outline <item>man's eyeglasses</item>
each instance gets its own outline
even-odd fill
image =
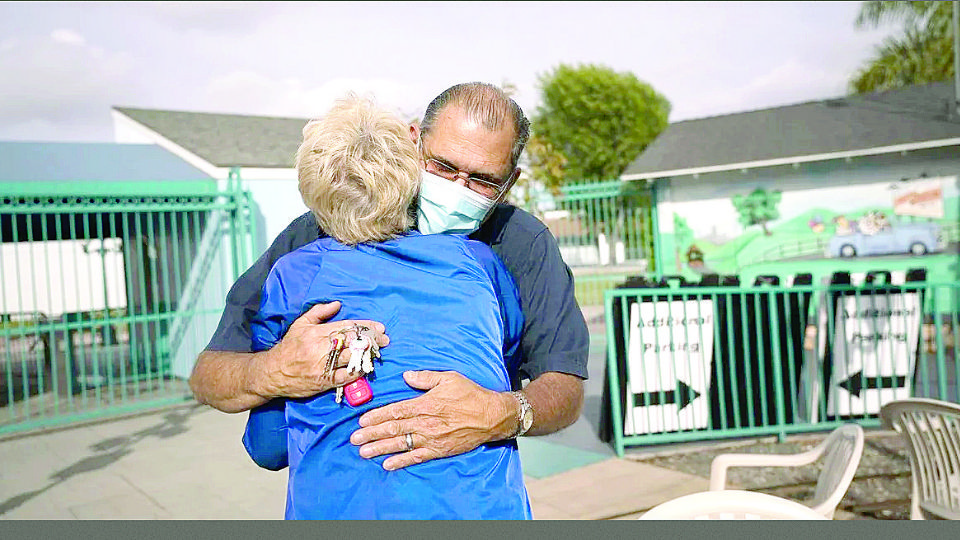
[[[428,171],[452,181],[462,178],[466,183],[469,189],[490,199],[496,199],[501,193],[505,181],[489,175],[477,173],[470,173],[460,170],[456,167],[442,160],[427,156],[423,149],[422,140],[419,140],[418,146]]]

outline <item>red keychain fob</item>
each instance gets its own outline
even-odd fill
[[[373,396],[370,386],[365,377],[360,377],[360,378],[344,387],[345,398],[350,405],[354,407],[361,405],[371,400]]]

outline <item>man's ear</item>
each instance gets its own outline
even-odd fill
[[[505,184],[506,189],[504,189],[504,193],[508,191],[515,183],[519,178],[521,172],[521,168],[516,167],[513,172],[508,178]]]
[[[410,124],[410,138],[415,144],[418,140],[420,135],[420,130],[419,123],[420,122],[416,121]]]
[[[519,168],[515,168],[513,174],[510,175],[505,183],[500,195],[495,202],[501,202],[505,199],[507,194],[516,182],[520,175],[521,169]]]

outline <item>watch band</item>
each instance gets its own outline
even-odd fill
[[[511,438],[516,438],[525,434],[532,425],[532,416],[533,412],[532,407],[524,394],[520,391],[513,391],[512,393],[517,399],[520,405],[517,418],[518,422],[517,431],[513,434]]]

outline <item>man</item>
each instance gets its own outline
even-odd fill
[[[406,372],[403,377],[411,387],[426,391],[422,396],[369,411],[360,417],[360,428],[349,438],[364,458],[394,454],[383,462],[384,469],[392,470],[434,459],[468,452],[483,443],[507,439],[524,434],[545,436],[575,422],[581,410],[589,342],[586,325],[575,299],[572,274],[562,260],[555,240],[543,224],[526,212],[506,204],[499,204],[469,237],[487,243],[503,261],[519,287],[525,320],[522,344],[524,359],[519,373],[513,374],[515,389],[523,377],[530,380],[519,394],[488,391],[455,372]],[[222,320],[207,349],[199,356],[189,383],[197,400],[226,412],[246,411],[277,397],[308,397],[333,388],[322,376],[323,360],[330,347],[329,336],[340,329],[352,327],[354,320],[323,324],[340,309],[337,302],[315,306],[294,322],[281,342],[269,351],[250,353],[250,321],[259,307],[260,291],[269,269],[279,257],[316,239],[320,233],[309,211],[288,226],[254,265],[231,288]],[[500,202],[519,175],[518,161],[529,134],[529,123],[518,106],[497,87],[481,83],[466,83],[448,89],[430,103],[420,126],[410,126],[411,137],[420,143],[424,169],[482,193],[494,185]],[[375,329],[380,347],[390,343],[381,324],[370,321],[355,321]],[[333,376],[336,386],[351,381],[345,369],[338,369]]]

